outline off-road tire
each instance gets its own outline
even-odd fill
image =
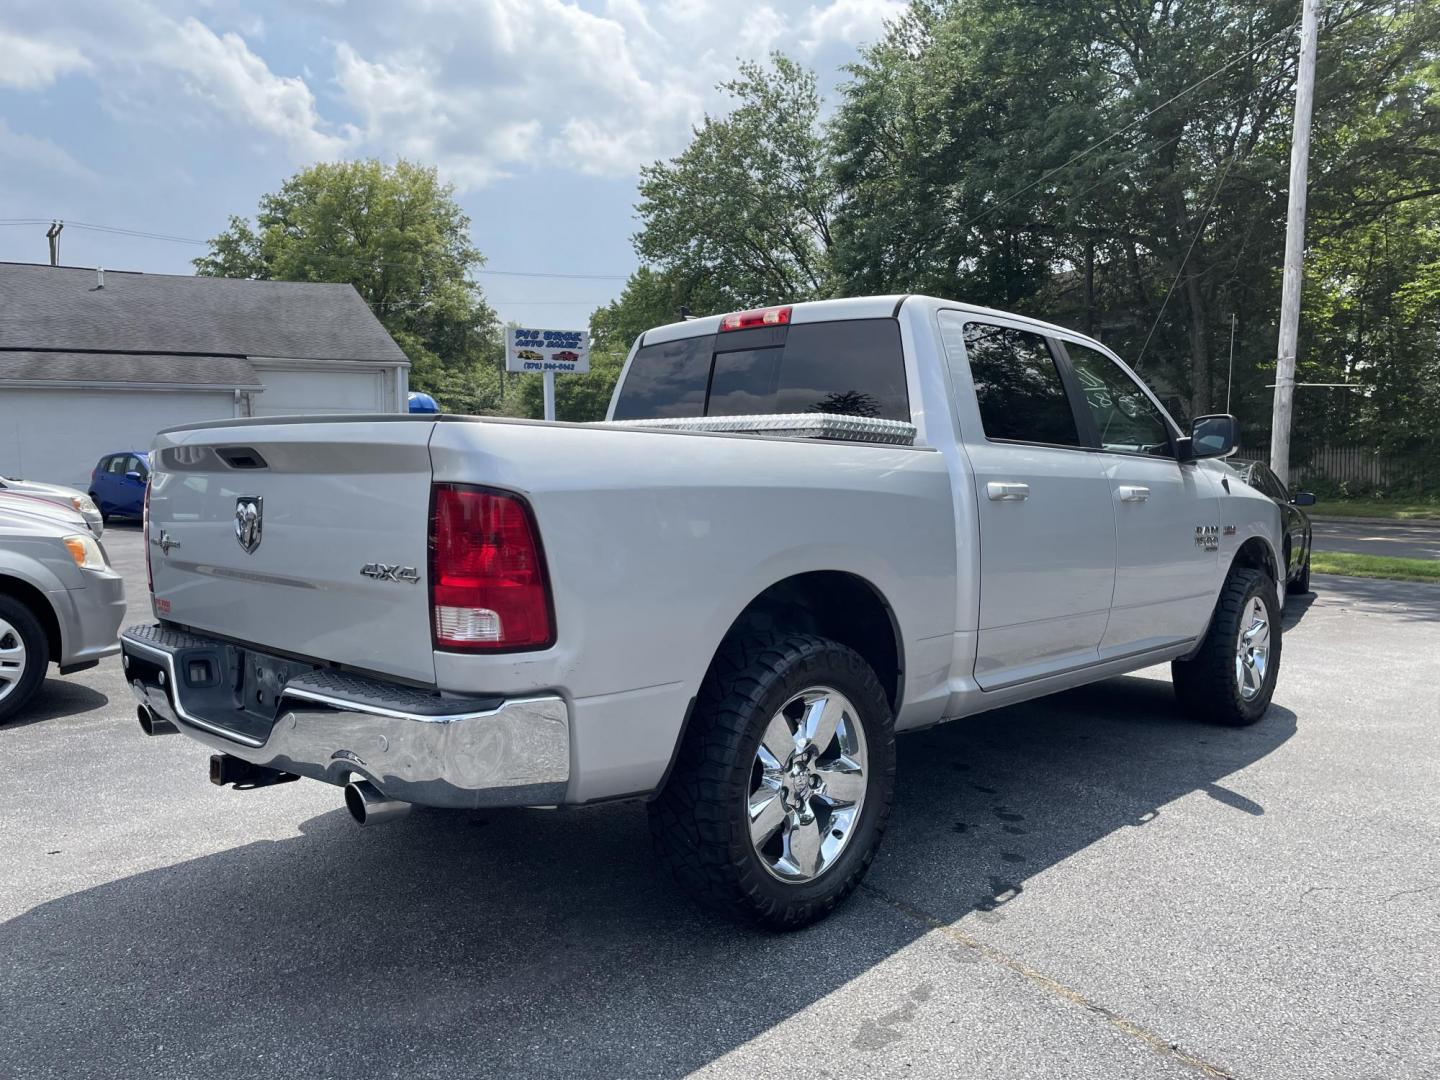
[[[702,686],[667,785],[649,807],[650,828],[659,859],[680,884],[703,905],[739,921],[779,930],[797,929],[825,917],[857,887],[879,847],[893,797],[895,760],[893,717],[887,698],[872,669],[854,650],[828,639],[800,633],[755,633],[725,642]],[[831,865],[812,880],[802,883],[782,882],[763,866],[750,841],[747,807],[753,762],[763,733],[772,716],[800,690],[819,685],[835,688],[852,702],[864,732],[868,758],[866,797],[850,840]]]
[[[1211,623],[1201,647],[1190,659],[1172,661],[1172,680],[1179,705],[1195,720],[1223,726],[1247,726],[1258,721],[1269,707],[1281,665],[1281,611],[1274,581],[1266,572],[1250,567],[1234,567],[1222,588]],[[1236,648],[1242,619],[1256,596],[1264,603],[1270,631],[1269,656],[1261,692],[1247,702],[1241,694],[1236,672]]]
[[[13,597],[0,594],[0,620],[9,625],[22,641],[25,651],[25,667],[10,692],[0,699],[0,723],[4,723],[24,710],[38,693],[43,683],[49,663],[49,647],[44,628],[30,607]],[[0,629],[0,637],[8,637],[8,632]]]

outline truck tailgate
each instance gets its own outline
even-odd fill
[[[428,445],[434,423],[397,417],[320,421],[305,419],[182,429],[158,435],[152,460],[148,546],[157,614],[166,620],[264,648],[424,682],[434,682],[427,569],[431,465]]]

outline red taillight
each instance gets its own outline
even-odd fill
[[[554,640],[548,579],[530,507],[518,496],[483,488],[454,485],[435,485],[430,536],[431,557],[430,575],[433,637],[436,649],[473,651],[495,651],[547,648]]]
[[[780,306],[753,309],[724,315],[719,328],[722,332],[756,327],[785,325],[789,323],[792,309],[790,306]]]

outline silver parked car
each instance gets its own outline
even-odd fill
[[[93,535],[98,538],[103,535],[104,523],[101,512],[92,498],[86,493],[64,486],[0,476],[0,493],[24,496],[37,499],[73,510],[82,516]]]
[[[16,497],[0,497],[0,723],[20,713],[39,691],[50,663],[57,664],[61,675],[86,669],[120,650],[117,635],[125,610],[123,579],[111,568],[101,544],[80,522],[75,512],[43,502],[29,506]]]

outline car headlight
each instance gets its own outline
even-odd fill
[[[93,536],[76,534],[64,537],[63,542],[78,568],[90,570],[104,570],[108,565],[102,548]]]
[[[79,512],[93,512],[97,509],[92,499],[87,495],[71,496],[72,507]]]

